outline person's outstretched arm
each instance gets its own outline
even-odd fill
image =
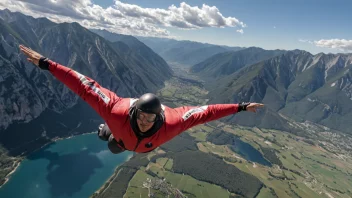
[[[201,124],[222,118],[223,117],[231,115],[237,113],[241,111],[247,111],[256,112],[256,109],[265,105],[258,103],[241,103],[239,104],[214,104],[202,106],[187,106],[179,107],[174,109],[176,117],[176,125],[177,130],[173,131],[173,137],[192,127]]]
[[[20,46],[21,51],[29,58],[26,59],[39,67],[44,70],[47,70],[61,82],[65,84],[66,86],[80,97],[90,105],[104,120],[108,119],[110,113],[113,106],[117,101],[121,99],[115,93],[108,90],[100,86],[96,81],[73,70],[72,69],[59,64],[44,57],[38,53],[24,46]]]
[[[239,105],[237,104],[211,104],[213,105],[195,106],[187,106],[179,107],[174,110],[178,110],[178,115],[180,118],[180,122],[183,131],[197,125],[206,123],[215,120],[219,119],[226,116],[234,114],[239,112]]]

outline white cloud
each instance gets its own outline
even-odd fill
[[[308,43],[313,44],[313,42],[308,40],[303,39],[299,39],[299,42]]]
[[[352,52],[352,40],[340,39],[332,39],[328,40],[322,39],[321,40],[315,41],[314,42],[315,45],[319,47],[329,48],[341,50],[340,51],[348,52]]]
[[[352,52],[352,40],[340,39],[323,39],[315,41],[308,40],[302,39],[297,40],[300,42],[313,44],[318,47],[334,49],[345,52]]]
[[[242,34],[244,33],[243,29],[239,29],[241,30],[236,30],[236,32],[238,32]]]
[[[186,29],[198,29],[206,27],[213,27],[217,28],[230,27],[236,27],[245,28],[246,24],[233,17],[224,17],[217,7],[204,4],[200,7],[195,6],[193,7],[184,2],[180,3],[179,7],[172,5],[166,9],[152,8],[145,8],[115,0],[115,4],[107,8],[103,8],[95,4],[90,0],[76,0],[74,1],[68,0],[1,0],[0,5],[0,9],[7,8],[12,11],[18,11],[34,17],[46,17],[55,22],[71,22],[75,21],[88,28],[102,28],[114,32],[126,34],[169,37],[170,33],[164,28],[171,27]],[[243,33],[242,29],[237,32]]]

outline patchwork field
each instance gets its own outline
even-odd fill
[[[186,151],[191,148],[194,153],[194,148],[205,155],[221,161],[243,173],[253,176],[264,184],[253,197],[263,198],[276,197],[306,197],[313,198],[352,197],[352,158],[349,151],[342,150],[336,146],[317,139],[311,139],[301,137],[282,131],[227,125],[217,121],[209,123],[194,127],[185,132],[186,136],[172,141],[164,146],[148,154],[149,165],[140,166],[128,184],[124,198],[133,197],[148,197],[148,193],[154,197],[215,197],[219,198],[226,197],[246,197],[224,188],[227,177],[216,178],[218,185],[211,182],[203,181],[195,171],[190,171],[186,174],[176,171],[174,163],[180,164],[180,160],[185,162],[193,160],[186,157],[180,159],[174,156],[182,156],[177,153]],[[158,93],[169,106],[194,105],[204,105],[208,101],[203,97],[207,91],[186,81],[175,79],[171,79],[163,90]],[[236,138],[258,151],[266,160],[271,162],[272,166],[265,166],[250,160],[233,149],[233,142]],[[194,170],[201,168],[199,163],[195,163],[185,167]],[[240,183],[245,186],[250,186],[248,179],[241,179]],[[211,169],[201,173],[205,175],[212,173]],[[214,134],[218,135],[214,139]],[[238,183],[233,183],[235,187]]]

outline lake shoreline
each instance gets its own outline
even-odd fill
[[[115,168],[114,173],[101,185],[102,186],[98,188],[92,195],[96,194],[99,195],[105,191],[111,184],[119,174],[121,170],[118,170],[118,168],[123,164],[119,165]],[[128,161],[132,158],[134,154],[133,153],[127,156],[127,160],[124,163]],[[108,186],[107,187],[105,186],[108,182]]]
[[[106,144],[97,137],[96,133],[86,133],[78,135],[56,138],[57,142],[46,146],[40,150],[30,154],[23,158],[24,160],[19,164],[17,159],[12,158],[12,161],[8,161],[7,165],[6,174],[13,170],[6,184],[0,188],[0,197],[7,197],[10,195],[13,197],[36,197],[40,198],[53,197],[90,197],[108,181],[118,167],[122,166],[133,157],[133,152],[126,152],[119,155],[115,155],[109,151]],[[18,186],[21,186],[21,190],[18,190]],[[42,147],[43,143],[36,148]],[[61,139],[65,141],[57,141]],[[15,165],[13,162],[17,160]],[[6,182],[3,178],[2,182]]]
[[[12,168],[11,172],[6,175],[4,179],[5,181],[4,183],[0,185],[0,188],[6,184],[11,178],[11,175],[15,173],[18,168],[25,157],[37,151],[54,142],[56,142],[62,140],[68,139],[79,136],[83,135],[87,135],[96,133],[98,132],[87,132],[89,133],[84,133],[80,134],[67,136],[65,137],[61,137],[53,138],[51,142],[46,143],[37,149],[36,149],[24,156],[20,156],[18,160],[15,160],[13,165],[12,166],[13,170]]]
[[[18,160],[16,160],[13,165],[12,167],[14,167],[11,171],[11,172],[6,175],[4,179],[5,180],[3,184],[0,185],[0,188],[4,185],[9,181],[12,174],[17,170],[21,163],[22,159]]]

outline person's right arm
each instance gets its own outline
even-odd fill
[[[71,90],[85,101],[105,120],[107,120],[113,107],[118,101],[122,99],[122,98],[118,96],[113,92],[103,87],[94,80],[84,75],[83,75],[72,69],[64,66],[55,62],[50,60],[46,60],[46,62],[41,62],[41,64],[48,64],[48,69],[53,76],[61,82],[63,83]]]
[[[26,46],[20,45],[20,50],[27,56],[27,60],[37,66],[43,70],[49,70],[51,74],[64,84],[71,90],[89,104],[104,120],[108,120],[111,111],[115,104],[123,99],[118,96],[113,92],[100,86],[96,81],[73,70],[73,69],[66,67],[46,58],[37,52]]]

